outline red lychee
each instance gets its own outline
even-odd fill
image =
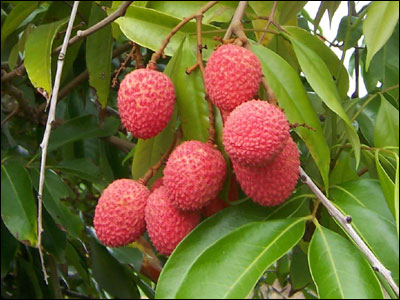
[[[95,210],[94,221],[93,221],[97,237],[104,245],[112,247],[118,247],[126,245],[134,241],[145,232],[145,225],[144,212],[147,199],[150,193],[146,187],[136,181],[128,179],[119,179],[112,182],[103,192],[99,199]]]
[[[205,70],[205,88],[212,102],[219,108],[227,111],[231,111],[237,106],[244,102],[251,100],[258,90],[262,74],[261,64],[256,55],[250,51],[242,47],[230,44],[220,46],[217,50],[213,52],[208,61]]]
[[[163,185],[163,177],[161,177],[156,180],[154,182],[151,187],[150,192],[152,192],[156,189]]]
[[[118,107],[123,125],[133,136],[144,139],[154,137],[164,129],[169,121],[174,109],[175,95],[174,85],[168,76],[158,71],[147,69],[138,69],[131,72],[125,76],[120,85],[118,93]]]
[[[299,165],[300,167],[299,153],[297,147],[292,138],[289,138],[288,142],[282,152],[277,155],[274,160],[264,167],[260,168],[246,168],[241,166],[237,163],[233,162],[233,167],[238,180],[244,192],[255,202],[265,206],[274,206],[283,203],[292,193],[296,186],[299,175]]]
[[[281,152],[288,140],[290,127],[285,115],[277,106],[272,105],[265,101],[257,100],[253,100],[242,104],[232,111],[227,120],[223,129],[223,143],[226,151],[230,158],[236,163],[244,167],[261,167],[272,161],[277,154]]]
[[[220,211],[229,206],[229,204],[227,203],[222,199],[218,197],[209,202],[201,211],[202,215],[205,217],[209,217],[215,214]]]
[[[145,217],[148,234],[155,248],[162,254],[167,256],[170,255],[182,239],[200,223],[201,217],[199,212],[184,212],[174,207],[170,202],[164,186],[161,186],[151,193],[148,199],[145,211]]]
[[[163,182],[168,194],[170,200],[173,205],[179,209],[192,211],[199,210],[203,207],[210,201],[215,198],[222,187],[226,173],[226,163],[223,155],[210,144],[197,141],[186,141],[178,146],[171,154],[166,164]]]

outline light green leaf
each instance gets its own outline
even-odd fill
[[[360,141],[358,136],[341,104],[341,100],[338,91],[332,78],[332,76],[324,61],[311,49],[296,39],[288,35],[286,35],[291,41],[298,59],[301,67],[307,79],[311,86],[329,108],[339,116],[345,123],[345,131],[349,140],[353,148],[356,160],[356,166],[357,168],[360,160]]]
[[[5,20],[1,27],[1,48],[3,48],[4,43],[9,35],[25,20],[25,18],[29,16],[35,9],[38,5],[40,1],[20,1],[11,11]]]
[[[379,109],[374,130],[374,143],[375,147],[381,148],[390,146],[395,147],[399,147],[399,111],[395,108],[387,101],[383,95],[381,95],[381,105]]]
[[[317,36],[313,35],[307,31],[298,27],[292,26],[285,26],[285,29],[295,38],[319,55],[326,65],[335,81],[340,97],[340,99],[344,99],[347,97],[347,93],[349,89],[349,77],[348,73],[346,69],[340,60],[335,53],[320,40]]]
[[[348,215],[352,217],[352,225],[371,250],[377,257],[392,273],[393,278],[398,284],[399,278],[399,254],[398,239],[396,233],[396,226],[394,218],[388,207],[383,193],[377,180],[365,179],[348,182],[333,187],[330,194],[333,200],[333,204],[341,210],[343,214]]]
[[[9,67],[12,71],[14,69],[17,63],[19,55],[18,47],[18,43],[16,43],[11,50],[9,55],[8,62]]]
[[[398,21],[399,15],[399,1],[373,1],[368,9],[367,16],[364,22],[363,26],[363,30],[365,37],[365,43],[367,47],[366,69],[368,70],[371,61],[373,57],[384,45],[388,40],[392,34],[395,27]]]
[[[40,92],[48,99],[50,99],[52,90],[51,60],[52,45],[56,34],[60,29],[69,19],[64,19],[60,21],[39,26],[33,30],[26,40],[25,49],[25,61],[24,61],[27,73],[33,86],[38,89],[44,89]]]
[[[37,212],[36,207],[36,202],[33,196],[32,189],[32,184],[25,168],[20,162],[9,162],[11,163],[1,165],[1,215],[4,223],[13,236],[20,241],[30,246],[35,247],[37,242],[37,223],[36,216]]]
[[[205,220],[190,233],[178,246],[168,260],[162,271],[157,285],[156,298],[176,298],[176,294],[181,287],[187,273],[202,254],[219,240],[234,230],[251,222],[280,218],[297,217],[308,215],[309,211],[304,214],[300,213],[302,207],[307,203],[306,198],[299,195],[291,198],[278,207],[270,208],[262,207],[250,201],[237,205],[229,207]]]
[[[181,20],[177,18],[152,9],[134,6],[130,6],[127,10],[125,16],[120,18],[115,21],[119,24],[122,31],[129,39],[140,45],[150,49],[156,52],[161,46],[163,41],[175,26],[179,24]],[[197,50],[196,29],[196,23],[192,21],[183,26],[171,39],[164,51],[165,55],[170,56],[174,55],[180,44],[187,34],[190,34],[190,42],[192,45],[192,50],[195,54]],[[212,36],[221,35],[222,37],[222,33],[217,33],[202,33],[202,40],[203,44],[207,45],[207,49],[203,49],[203,56],[205,60],[211,53],[214,47],[217,43]],[[203,31],[215,30],[219,29],[218,27],[204,24],[203,23],[202,28]]]
[[[252,51],[257,55],[261,62],[263,70],[266,80],[271,88],[274,92],[280,105],[284,110],[286,116],[291,123],[305,123],[309,126],[315,129],[315,131],[300,127],[295,129],[296,133],[300,136],[307,146],[320,171],[322,177],[324,181],[325,187],[329,186],[328,178],[330,155],[329,149],[323,134],[319,119],[306,93],[298,75],[291,66],[278,55],[272,51],[260,45],[252,44]]]
[[[87,37],[86,44],[86,62],[89,73],[89,83],[96,91],[97,97],[103,108],[106,106],[108,98],[110,86],[111,70],[112,48],[113,39],[112,38],[112,30],[111,25],[107,25],[93,34]],[[93,3],[88,26],[91,26],[108,16],[94,1]]]
[[[298,219],[289,219],[250,223],[235,230],[219,240],[205,251],[195,262],[191,267],[186,276],[180,288],[177,292],[176,297],[188,299],[195,298],[199,296],[206,298],[222,299],[233,298],[242,299],[248,296],[254,287],[260,277],[270,265],[281,257],[295,245],[300,240],[304,233],[305,227],[305,218]]]
[[[366,260],[356,248],[347,240],[338,234],[323,227],[318,224],[315,231],[309,247],[308,258],[311,272],[314,282],[317,287],[319,298],[326,299],[382,299],[384,296],[377,277]]]

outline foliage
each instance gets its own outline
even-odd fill
[[[124,14],[103,28],[69,46],[65,57],[55,121],[50,139],[45,176],[42,246],[45,254],[45,266],[50,276],[48,285],[44,283],[37,243],[37,199],[40,171],[41,144],[47,116],[46,100],[50,98],[54,81],[58,48],[62,43],[73,1],[1,1],[2,110],[1,149],[1,268],[2,298],[221,298],[270,297],[278,292],[287,296],[299,292],[308,298],[382,298],[384,290],[389,297],[397,297],[383,277],[374,271],[365,256],[305,184],[300,181],[291,197],[278,207],[265,208],[255,204],[239,189],[238,200],[219,213],[203,220],[178,246],[170,257],[152,257],[164,266],[157,283],[147,255],[155,253],[146,235],[138,242],[116,249],[104,247],[96,238],[93,227],[94,208],[104,188],[116,178],[140,178],[161,158],[172,142],[177,127],[181,126],[184,140],[207,141],[209,124],[207,102],[199,68],[186,75],[185,70],[196,63],[196,25],[194,20],[183,26],[171,39],[157,65],[173,81],[177,96],[175,111],[167,127],[157,136],[148,140],[137,140],[122,128],[116,106],[117,87],[110,85],[115,72],[119,68],[118,82],[140,62],[130,53],[131,62],[121,69],[125,58],[122,54],[136,46],[145,66],[171,31],[180,21],[206,5],[207,1],[134,1]],[[373,253],[392,274],[394,281],[399,285],[399,44],[398,1],[374,1],[357,12],[353,1],[349,1],[349,15],[343,17],[335,40],[326,43],[319,25],[323,14],[328,13],[331,21],[341,1],[322,1],[314,21],[303,8],[307,1],[279,1],[274,9],[273,1],[249,1],[245,13],[243,23],[253,51],[261,61],[264,76],[291,124],[307,124],[293,129],[291,133],[301,152],[301,166],[343,214],[352,217],[352,225]],[[202,26],[203,60],[207,60],[228,26],[238,5],[237,1],[221,1],[205,13]],[[81,1],[72,33],[72,37],[110,15],[123,5],[122,1]],[[222,118],[218,110],[214,108],[218,147],[221,151]],[[235,187],[234,178],[229,176],[220,195],[226,201]],[[365,82],[368,95],[359,98],[358,83],[354,92],[349,90],[349,81]],[[258,16],[269,16],[275,10],[269,32],[261,39],[267,21]],[[340,59],[332,50],[333,46],[343,50]],[[343,64],[345,54],[351,55],[349,67]],[[149,184],[163,174],[159,169]],[[260,87],[260,96],[265,99],[265,91]]]

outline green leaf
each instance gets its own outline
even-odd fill
[[[96,182],[100,179],[101,175],[99,167],[98,167],[87,158],[81,158],[83,159],[68,160],[64,160],[55,166],[50,167],[53,169],[59,170],[67,174],[71,174],[78,177],[89,181],[90,182]]]
[[[292,26],[285,26],[285,29],[290,33],[292,37],[296,39],[300,42],[305,45],[321,58],[325,62],[326,66],[329,70],[333,78],[336,78],[335,81],[336,86],[339,93],[340,99],[344,99],[347,97],[347,93],[349,89],[349,77],[348,73],[346,69],[340,60],[335,53],[320,40],[317,36],[313,35],[307,31],[298,27]]]
[[[122,264],[132,264],[137,273],[138,271],[139,273],[142,264],[143,258],[143,254],[139,249],[128,246],[123,246],[125,247],[113,248],[108,248],[108,252]]]
[[[1,175],[1,215],[4,223],[13,236],[20,241],[32,247],[36,246],[37,238],[36,202],[33,196],[32,189],[32,184],[25,168],[20,162],[11,162],[7,164],[2,164]]]
[[[288,200],[278,207],[270,208],[262,207],[250,201],[237,205],[229,207],[205,220],[190,233],[178,246],[168,260],[162,271],[157,285],[156,298],[175,298],[178,291],[181,287],[187,273],[198,258],[209,248],[226,235],[238,228],[251,222],[279,218],[284,218],[296,216],[302,216],[297,214],[298,210],[306,203],[305,199],[298,199],[302,196],[295,196]]]
[[[181,123],[183,134],[186,140],[198,140],[206,142],[208,138],[209,117],[208,110],[208,105],[205,96],[204,87],[200,71],[198,68],[189,75],[186,74],[187,67],[194,65],[196,62],[196,55],[192,51],[190,42],[188,36],[186,36],[182,43],[181,47],[175,52],[176,60],[173,71],[171,75],[171,79],[174,84],[176,92],[179,118]]]
[[[46,210],[42,210],[44,211],[42,217],[43,223],[42,244],[44,248],[50,254],[56,258],[57,262],[61,263],[65,263],[65,251],[67,239],[66,238],[66,233],[60,229]]]
[[[71,212],[68,207],[61,202],[62,199],[69,196],[68,188],[62,180],[51,170],[46,170],[43,195],[43,203],[46,209],[57,224],[61,225],[68,234],[76,238],[82,238],[83,225],[82,220],[76,215]],[[36,190],[38,190],[39,180],[39,169],[31,169],[30,174]]]
[[[391,211],[394,217],[396,215],[395,206],[394,200],[395,202],[394,192],[395,186],[393,182],[381,164],[380,160],[379,159],[379,151],[378,149],[375,153],[375,160],[378,176],[382,190],[386,200],[387,204]]]
[[[381,95],[381,103],[376,120],[376,123],[374,129],[374,143],[375,147],[381,148],[390,146],[395,147],[399,147],[399,111],[395,108],[387,101],[383,95]]]
[[[8,64],[10,69],[13,70],[15,67],[17,63],[19,55],[18,47],[18,43],[16,43],[11,50],[10,55],[9,53]]]
[[[311,86],[329,108],[339,116],[345,123],[345,131],[353,148],[356,160],[356,167],[358,167],[360,159],[360,143],[359,138],[342,105],[341,104],[341,100],[337,89],[328,68],[325,63],[320,57],[320,56],[307,46],[296,39],[287,35],[287,36],[291,41],[298,59],[301,67],[307,79]]]
[[[84,139],[93,138],[104,137],[113,135],[117,132],[120,121],[113,117],[109,117],[104,120],[103,127],[100,127],[97,116],[91,115],[84,115],[69,120],[60,126],[51,133],[49,144],[48,151],[52,151],[60,147],[69,143]]]
[[[69,19],[64,19],[60,21],[39,26],[33,30],[26,40],[25,49],[25,67],[30,80],[33,86],[38,89],[43,89],[42,94],[44,94],[47,99],[50,99],[52,90],[51,60],[52,46],[56,34],[60,29]]]
[[[342,151],[331,173],[330,174],[329,180],[331,185],[339,184],[340,183],[353,180],[357,180],[359,178],[356,171],[355,170],[354,166],[352,166],[351,161],[351,157],[349,153],[345,151]]]
[[[150,167],[157,163],[162,156],[169,147],[173,140],[176,130],[175,125],[177,118],[177,111],[175,106],[175,110],[169,122],[164,130],[156,136],[150,139],[143,140],[139,138],[135,148],[135,153],[131,168],[132,178],[134,179],[138,179],[142,177]],[[175,54],[169,62],[164,71],[165,74],[171,78],[175,72],[177,63],[177,58],[181,50],[178,50],[178,53]]]
[[[314,31],[316,31],[323,16],[326,10],[328,10],[330,24],[331,26],[333,16],[335,12],[339,6],[341,2],[342,1],[321,1],[321,3],[314,21]]]
[[[368,145],[373,146],[374,144],[374,131],[376,120],[380,105],[377,95],[375,95],[376,98],[366,105],[356,119],[359,125],[360,130],[363,136],[367,140]],[[358,112],[361,107],[369,98],[374,96],[370,96],[361,101],[356,107]]]
[[[350,19],[350,26],[348,29],[348,16],[344,16],[341,20],[339,26],[338,33],[337,31],[336,41],[339,42],[343,42],[343,46],[343,50],[347,50],[358,45],[358,41],[362,36],[363,32],[362,27],[362,22],[361,20],[357,27],[353,29],[351,26],[357,22],[358,18],[353,16]],[[345,41],[347,46],[344,46]],[[350,34],[347,32],[351,30]],[[347,37],[347,41],[346,41],[346,37]]]
[[[399,80],[399,26],[396,26],[394,32],[388,41],[383,48],[384,50],[384,75],[382,89],[386,89],[397,85],[397,88],[391,90],[387,92],[398,102],[399,96],[399,86],[398,88]]]
[[[321,226],[317,225],[312,239],[310,243],[308,255],[310,269],[314,281],[317,287],[319,298],[330,299],[348,299],[352,298],[359,299],[380,299],[384,297],[378,280],[371,267],[366,260],[352,244],[340,235]]]
[[[208,3],[208,1],[148,1],[147,7],[166,14],[182,19],[194,13],[200,9]],[[233,15],[237,6],[237,1],[223,1],[218,3],[208,10],[204,15],[203,24],[208,24],[212,22],[229,22]]]
[[[95,90],[99,101],[103,108],[106,106],[108,98],[110,86],[111,72],[112,46],[113,41],[112,36],[112,29],[110,24],[109,24],[88,37],[86,41],[86,62],[89,73],[89,83]],[[103,19],[107,16],[106,12],[99,7],[95,2],[93,2],[88,26],[90,27]]]
[[[142,46],[157,52],[163,41],[175,26],[179,24],[181,20],[172,16],[156,11],[152,9],[134,6],[130,6],[127,10],[125,16],[120,18],[115,21],[119,24],[122,31],[129,39]],[[192,46],[192,50],[195,54],[197,50],[196,29],[196,23],[192,21],[183,26],[172,38],[165,49],[164,54],[168,56],[174,55],[180,44],[187,34],[190,34],[190,42]],[[203,51],[203,58],[207,58],[212,52],[214,47],[217,43],[212,36],[221,35],[223,34],[213,33],[202,33],[202,43],[208,46]],[[202,24],[202,31],[216,30],[220,28]]]
[[[14,32],[14,31],[35,9],[38,5],[40,1],[20,1],[11,11],[5,20],[1,27],[1,48],[3,48],[4,43],[9,35]]]
[[[400,168],[399,163],[399,158],[396,154],[396,166],[395,185],[395,190],[394,194],[395,198],[394,202],[395,206],[395,216],[397,231],[397,236],[399,239],[399,172]]]
[[[399,3],[396,1],[373,1],[368,8],[367,16],[364,22],[363,26],[363,30],[365,37],[365,43],[367,47],[366,69],[368,70],[370,62],[375,54],[381,49],[391,36],[396,25],[399,17]]]
[[[293,290],[298,290],[302,289],[308,285],[312,280],[308,265],[307,257],[300,247],[296,246],[293,251],[291,259],[290,268],[290,279]]]
[[[304,233],[305,227],[305,218],[295,219],[276,220],[264,222],[254,222],[238,228],[219,240],[205,251],[195,262],[191,267],[175,297],[188,299],[195,298],[199,295],[206,298],[224,299],[229,298],[243,298],[247,297],[254,287],[260,277],[271,264],[281,257],[295,245],[300,240]]]
[[[105,247],[101,245],[91,236],[89,240],[93,275],[94,279],[98,282],[98,284],[115,298],[128,299],[139,299],[140,295],[132,275],[128,269],[123,266],[110,254],[108,252]]]
[[[394,279],[398,284],[399,278],[399,254],[398,241],[395,220],[388,207],[384,196],[377,180],[365,179],[360,180],[349,182],[333,187],[330,194],[335,204],[344,214],[352,217],[352,227],[356,230],[372,251],[377,257],[392,273]]]
[[[330,155],[329,149],[323,134],[319,119],[306,93],[298,75],[293,68],[278,55],[263,46],[252,44],[252,50],[258,57],[262,65],[264,75],[269,85],[274,92],[280,105],[284,110],[286,116],[291,123],[305,123],[309,126],[315,129],[315,131],[300,127],[295,129],[296,133],[300,136],[307,146],[311,154],[319,169],[325,185],[325,187],[329,187],[328,178]]]
[[[16,255],[18,247],[18,243],[17,241],[8,230],[4,224],[2,220],[1,222],[1,248],[2,246],[1,253],[1,278],[3,279],[7,274],[10,268],[10,266]]]

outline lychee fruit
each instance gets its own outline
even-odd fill
[[[163,185],[163,177],[161,177],[156,180],[154,182],[151,187],[150,192],[152,192],[156,189]]]
[[[290,127],[285,114],[276,106],[260,100],[252,100],[238,106],[229,116],[223,129],[223,143],[226,151],[231,160],[244,167],[262,167],[274,159],[277,154],[281,152],[288,140]]]
[[[210,201],[201,211],[202,215],[205,217],[209,217],[215,214],[220,211],[229,206],[229,204],[227,203],[222,199],[218,197],[216,197],[216,198]]]
[[[164,171],[163,182],[171,202],[178,209],[190,211],[199,210],[203,207],[210,201],[215,198],[222,187],[226,173],[226,163],[222,154],[210,144],[192,140],[184,142],[175,149],[170,156],[166,164]]]
[[[118,107],[123,125],[134,136],[138,138],[147,139],[155,136],[165,128],[169,121],[174,109],[175,96],[175,92],[173,84],[169,77],[161,72],[149,69],[136,69],[125,76],[120,85],[118,92]]]
[[[162,254],[167,256],[170,255],[183,238],[189,233],[200,223],[201,217],[200,213],[196,212],[184,212],[174,207],[170,202],[164,186],[161,186],[151,193],[148,199],[145,211],[145,217],[148,234],[155,248]]]
[[[144,213],[147,199],[150,193],[146,187],[136,181],[128,179],[119,179],[112,182],[103,192],[97,203],[93,222],[97,237],[105,245],[111,247],[118,247],[126,245],[134,241],[142,235],[145,231],[145,224]]]
[[[299,175],[299,169],[300,163],[299,156],[299,152],[296,145],[290,136],[290,138],[283,151],[276,156],[275,159],[266,166],[261,168],[248,168],[241,166],[237,163],[233,162],[233,167],[238,180],[243,191],[255,202],[265,206],[274,206],[283,203],[292,193],[296,186]]]
[[[208,61],[205,70],[205,87],[211,101],[219,108],[227,111],[231,111],[237,106],[244,102],[251,100],[258,90],[260,81],[262,76],[262,71],[261,64],[256,55],[250,51],[242,47],[230,44],[220,46],[217,50],[213,52]]]

